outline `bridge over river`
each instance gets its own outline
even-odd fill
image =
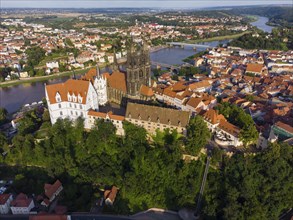
[[[184,48],[186,46],[193,47],[193,49],[200,48],[210,48],[210,46],[209,45],[199,44],[186,43],[182,42],[168,42],[166,43],[167,45],[172,47],[173,46],[178,46]]]

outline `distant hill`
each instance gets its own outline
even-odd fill
[[[291,6],[261,6],[255,7],[249,6],[251,7],[241,7],[233,8],[232,7],[231,12],[237,14],[248,14],[255,15],[264,16],[269,18],[269,24],[274,25],[279,25],[288,27],[293,25],[293,7]]]

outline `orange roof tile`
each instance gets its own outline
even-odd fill
[[[83,98],[82,103],[83,104],[87,103],[86,102],[87,93],[88,91],[90,82],[88,81],[78,80],[70,79],[63,83],[48,85],[46,85],[46,90],[51,104],[55,104],[56,102],[56,94],[59,93],[62,101],[68,101],[68,93],[71,94],[75,94],[77,97],[79,93],[82,98]]]
[[[259,73],[261,73],[264,66],[262,65],[264,64],[249,63],[247,65],[246,72]]]
[[[62,183],[58,180],[56,180],[55,183],[51,184],[47,184],[47,182],[44,186],[45,195],[50,199],[62,185]]]
[[[154,95],[154,93],[151,87],[150,89],[148,86],[144,85],[142,85],[140,89],[140,92],[142,95],[150,97]]]
[[[220,119],[219,128],[220,128],[230,134],[234,136],[238,137],[238,136],[240,133],[240,129],[236,126],[232,124],[227,121],[222,119],[221,121]]]
[[[117,71],[113,72],[108,78],[108,80],[109,86],[118,90],[122,91],[126,93],[127,91],[126,82],[126,78],[124,73]],[[105,77],[107,77],[106,75]]]

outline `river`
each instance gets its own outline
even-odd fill
[[[251,25],[255,26],[264,31],[270,33],[273,31],[271,30],[275,27],[269,26],[266,24],[269,20],[267,17],[257,16],[258,20],[254,22],[251,23]]]
[[[44,83],[51,84],[58,83],[66,81],[70,77],[61,77],[63,78],[49,80],[47,81],[17,85],[12,87],[0,88],[0,107],[3,107],[7,109],[9,113],[15,112],[22,106],[33,102],[37,102],[41,100],[45,96]],[[176,48],[167,48],[156,51],[151,53],[151,60],[161,63],[172,64],[182,64],[183,62],[182,60],[187,57],[206,49],[199,46],[195,52],[192,47],[185,47],[184,49],[174,47]],[[251,23],[261,29],[265,30],[270,32],[273,27],[266,25],[268,18],[264,17],[259,17],[258,21]],[[219,41],[207,42],[201,44],[207,45],[211,47],[215,47],[220,43],[224,44],[228,42],[228,39],[223,41]]]

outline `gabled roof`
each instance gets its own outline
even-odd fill
[[[0,205],[4,205],[10,197],[12,194],[1,194],[0,197]]]
[[[202,99],[200,98],[196,98],[192,97],[187,101],[186,105],[188,105],[196,109],[200,103],[201,101],[202,103]]]
[[[151,90],[153,89],[145,85],[142,85],[140,89],[140,94],[145,96],[152,97],[154,94],[153,90]]]
[[[110,87],[124,92],[125,93],[127,92],[126,79],[125,74],[121,72],[117,71],[116,71],[111,74],[112,75],[106,76],[108,80],[109,85]]]
[[[208,121],[213,124],[217,124],[222,120],[226,120],[224,116],[222,114],[218,114],[216,110],[212,109],[210,109],[203,114],[204,119]]]
[[[83,98],[82,100],[82,104],[85,104],[86,102],[87,94],[90,84],[90,82],[89,81],[79,80],[70,79],[66,81],[67,82],[57,84],[47,85],[46,84],[46,89],[49,99],[50,103],[53,104],[57,103],[56,98],[55,98],[57,93],[59,93],[62,101],[68,101],[68,93],[72,95],[73,94],[77,96],[78,94]]]
[[[11,207],[28,207],[32,201],[32,199],[27,197],[28,196],[22,193],[21,193],[19,194],[18,194],[16,198],[11,202]]]
[[[104,195],[104,199],[108,199],[111,200],[112,204],[114,202],[118,191],[118,188],[116,186],[112,186],[111,190],[105,190]]]
[[[124,116],[116,115],[115,115],[111,112],[106,113],[93,111],[94,110],[90,110],[88,113],[89,116],[99,117],[105,119],[107,118],[107,116],[111,119],[121,121],[122,121],[126,118]]]
[[[236,137],[238,137],[240,133],[240,129],[236,126],[232,124],[227,121],[222,119],[221,121],[220,119],[219,128],[220,128],[226,132]]]
[[[44,186],[45,195],[50,199],[62,185],[62,183],[58,180],[56,180],[54,184],[47,184],[47,182]]]
[[[248,63],[247,65],[246,72],[259,73],[261,73],[264,66],[263,64],[252,63]]]
[[[183,127],[187,126],[190,117],[190,113],[186,111],[181,111],[174,109],[160,107],[133,103],[128,102],[126,112],[126,118],[137,119],[145,121],[150,121],[156,123],[160,122],[158,123],[174,126],[179,126]]]

